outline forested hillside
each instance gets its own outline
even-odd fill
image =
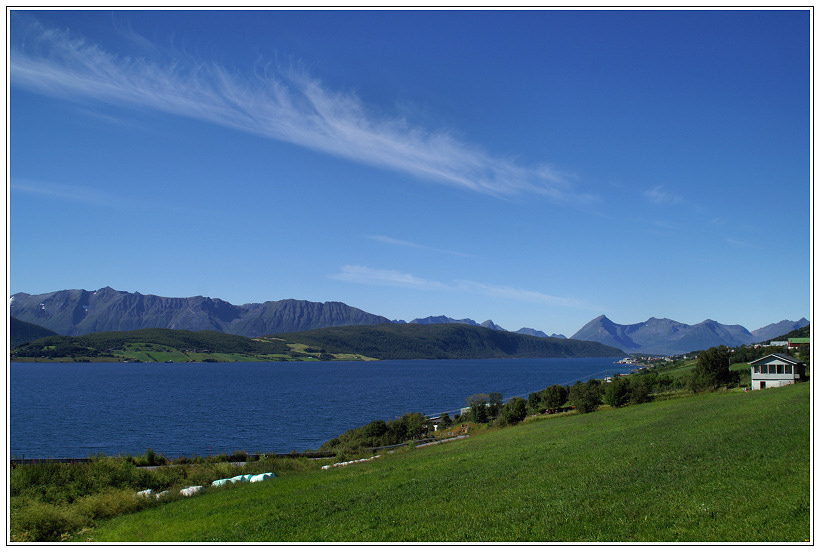
[[[290,342],[302,343],[331,353],[344,352],[355,352],[362,355],[379,359],[448,359],[609,357],[625,355],[622,350],[595,342],[552,338],[542,338],[526,335],[461,324],[382,324],[373,326],[353,326],[330,328],[276,335]]]
[[[195,332],[184,330],[147,329],[124,332],[103,332],[76,337],[60,336],[51,336],[35,340],[11,352],[18,357],[44,357],[48,358],[65,357],[98,357],[112,356],[111,351],[124,349],[130,345],[138,344],[167,347],[181,351],[189,350],[206,351],[213,353],[284,354],[290,350],[283,341],[273,340],[262,341],[214,331],[203,331]]]

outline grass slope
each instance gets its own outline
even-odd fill
[[[810,385],[802,384],[762,391],[715,393],[588,414],[560,416],[477,435],[461,441],[389,455],[370,462],[318,472],[283,474],[274,480],[206,492],[199,496],[105,521],[90,534],[98,541],[521,541],[803,541],[810,538]]]
[[[447,323],[443,324],[384,324],[369,326],[345,326],[276,335],[288,342],[297,342],[324,349],[330,352],[353,352],[379,359],[453,359],[607,357],[624,356],[624,351],[595,342],[553,338],[544,338],[468,325]]]

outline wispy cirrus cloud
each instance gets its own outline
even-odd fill
[[[436,281],[421,278],[395,270],[383,269],[376,269],[368,267],[356,265],[344,265],[339,273],[331,276],[334,279],[352,283],[372,285],[379,285],[430,290],[445,290],[450,289],[449,286]]]
[[[187,117],[297,145],[364,164],[410,174],[420,178],[489,195],[508,198],[524,194],[538,194],[560,203],[587,203],[596,199],[593,195],[578,191],[571,178],[548,165],[524,166],[507,157],[493,155],[442,130],[432,130],[412,123],[400,116],[388,117],[368,108],[355,94],[330,90],[319,81],[303,72],[278,70],[261,66],[252,76],[235,72],[217,64],[193,60],[188,56],[173,53],[149,58],[118,55],[65,31],[45,28],[36,23],[12,34],[23,38],[12,41],[9,53],[11,85],[52,96],[82,101],[93,100],[120,106],[145,108]]]
[[[62,202],[70,202],[84,205],[90,208],[97,207],[108,209],[125,209],[129,210],[138,209],[150,211],[171,212],[179,212],[181,205],[172,201],[156,201],[130,195],[121,194],[91,186],[20,178],[12,178],[10,182],[10,192],[37,196],[46,200],[56,200]],[[211,215],[216,214],[209,210],[194,206],[189,202],[184,205],[184,212],[205,215]]]
[[[645,191],[644,196],[657,205],[674,205],[683,203],[684,201],[681,197],[666,190],[664,186],[659,185]]]
[[[35,195],[45,198],[64,200],[90,205],[104,207],[112,207],[126,203],[125,199],[114,194],[99,191],[83,186],[16,178],[11,181],[10,191],[15,192],[21,192]]]
[[[489,285],[467,280],[455,280],[449,283],[445,283],[415,276],[411,274],[395,270],[378,269],[357,265],[344,265],[339,273],[331,276],[331,278],[352,283],[440,291],[458,292],[487,297],[498,297],[526,303],[556,306],[596,311],[602,310],[600,306],[593,305],[583,301],[571,298],[553,296],[538,292],[507,286]]]
[[[747,249],[759,249],[757,250],[763,249],[758,245],[745,240],[741,240],[734,238],[728,237],[725,238],[725,242],[732,246]]]
[[[548,305],[573,308],[577,308],[595,311],[601,310],[601,307],[589,304],[585,302],[571,298],[553,296],[539,292],[506,286],[489,285],[465,280],[461,280],[457,282],[458,288],[463,291],[479,295],[504,298],[527,303]]]
[[[388,236],[378,235],[372,235],[370,236],[365,236],[369,239],[391,245],[435,252],[462,257],[475,257],[474,255],[428,246],[408,241],[396,239]]]

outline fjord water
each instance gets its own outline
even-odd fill
[[[411,361],[140,364],[112,363],[11,363],[10,368],[10,456],[32,458],[82,458],[95,454],[142,454],[148,448],[172,456],[208,455],[243,450],[247,452],[282,452],[310,450],[345,431],[376,419],[389,420],[411,411],[429,414],[457,413],[471,394],[501,392],[505,401],[556,384],[569,384],[614,372],[614,359],[588,359],[415,360]]]

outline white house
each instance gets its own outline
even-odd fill
[[[769,387],[777,387],[792,384],[805,379],[805,364],[798,359],[788,355],[780,353],[773,353],[751,362],[751,389],[763,389]]]

